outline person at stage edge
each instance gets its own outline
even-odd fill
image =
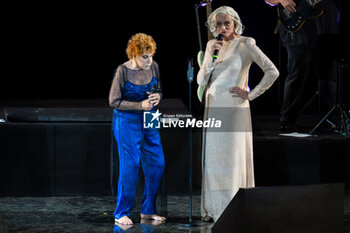
[[[117,68],[112,83],[109,96],[109,105],[114,108],[112,125],[115,138],[118,146],[119,162],[120,165],[119,170],[118,191],[115,211],[114,215],[116,224],[133,225],[133,221],[129,218],[134,204],[140,161],[142,167],[145,179],[143,198],[140,216],[141,220],[146,219],[150,219],[164,222],[165,218],[156,214],[156,209],[155,205],[157,192],[164,169],[164,156],[159,131],[156,129],[149,129],[143,128],[143,111],[154,111],[154,106],[158,105],[162,96],[161,92],[151,93],[153,85],[156,85],[160,91],[161,87],[160,77],[158,64],[153,60],[153,56],[156,50],[156,43],[152,37],[142,33],[138,33],[131,37],[128,43],[126,51],[129,60]]]
[[[321,34],[330,33],[339,33],[339,19],[341,4],[341,0],[316,0],[314,9],[319,10],[323,9],[323,14],[316,18],[306,21],[297,32],[288,31],[283,25],[279,26],[279,32],[282,45],[286,48],[288,57],[287,66],[287,75],[284,85],[284,96],[281,109],[280,128],[283,131],[293,131],[297,130],[295,126],[296,121],[306,103],[311,99],[314,92],[310,88],[312,82],[313,72],[317,77],[318,87],[319,113],[322,118],[336,103],[336,86],[337,66],[334,60],[328,55],[316,56],[315,52],[322,53],[322,51],[316,51],[318,39]],[[302,0],[265,0],[266,3],[273,6],[280,4],[289,12],[293,13],[296,12],[297,6]]]
[[[208,129],[203,131],[202,158],[203,163],[202,169],[201,214],[203,221],[216,221],[240,188],[255,187],[254,177],[253,160],[252,127],[249,103],[270,88],[279,75],[279,71],[266,55],[260,50],[253,38],[242,36],[242,23],[238,14],[232,7],[223,6],[216,9],[208,18],[208,26],[215,38],[219,34],[223,34],[223,41],[212,39],[207,44],[203,64],[198,72],[197,81],[199,85],[208,85],[204,94],[205,104],[204,119],[213,118],[221,120],[226,132],[212,132]],[[263,70],[264,74],[260,82],[252,90],[248,92],[248,72],[253,61]],[[217,59],[213,61],[214,50],[219,50]]]

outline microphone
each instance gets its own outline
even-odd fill
[[[188,64],[187,75],[187,79],[190,84],[193,80],[194,72],[193,62],[193,59],[188,59]]]
[[[154,84],[152,87],[150,94],[159,93],[160,91],[160,90],[157,85],[158,84]]]
[[[157,84],[153,84],[151,91],[149,95],[156,93],[160,93],[161,91],[161,89],[157,87],[159,86]]]
[[[213,61],[211,62],[216,62],[214,61],[218,58],[219,50],[218,49],[215,49],[213,55]],[[223,39],[223,35],[221,34],[219,34],[216,39],[218,40],[216,41],[222,41]]]

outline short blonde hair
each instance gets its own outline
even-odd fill
[[[126,51],[128,58],[131,59],[136,56],[140,56],[145,53],[149,53],[154,54],[156,50],[156,44],[153,38],[149,35],[142,33],[138,33],[134,35],[129,39]]]
[[[234,22],[234,31],[237,35],[241,35],[243,32],[244,27],[237,12],[231,7],[225,6],[224,6],[217,8],[215,11],[210,14],[206,23],[213,35],[217,38],[218,34],[216,30],[216,24],[217,24],[216,20],[216,16],[219,14],[221,14],[226,15],[226,14],[230,15],[232,19]]]

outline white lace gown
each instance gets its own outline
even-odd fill
[[[206,107],[204,115],[204,119],[213,118],[222,121],[222,129],[216,132],[209,129],[203,131],[202,160],[203,158],[202,180],[201,213],[202,217],[209,216],[216,221],[237,192],[239,188],[255,187],[254,178],[252,132],[251,120],[249,102],[259,96],[272,86],[279,74],[278,70],[266,55],[257,47],[254,38],[241,36],[230,41],[224,41],[223,46],[215,63],[212,63],[212,58],[210,52],[212,46],[216,40],[208,41],[203,64],[197,76],[197,81],[199,85],[206,85],[211,74],[210,84],[205,95],[206,101]],[[244,100],[238,97],[234,97],[228,92],[231,87],[238,86],[247,90],[248,84],[248,72],[253,61],[263,70],[264,75],[258,85],[253,88],[249,93],[249,100]]]

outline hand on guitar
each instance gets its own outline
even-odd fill
[[[266,0],[264,1],[273,5],[281,4],[287,11],[294,13],[296,12],[296,5],[294,1],[292,0]]]
[[[287,10],[290,12],[294,13],[295,11],[296,13],[296,5],[293,0],[280,0],[280,4]]]

